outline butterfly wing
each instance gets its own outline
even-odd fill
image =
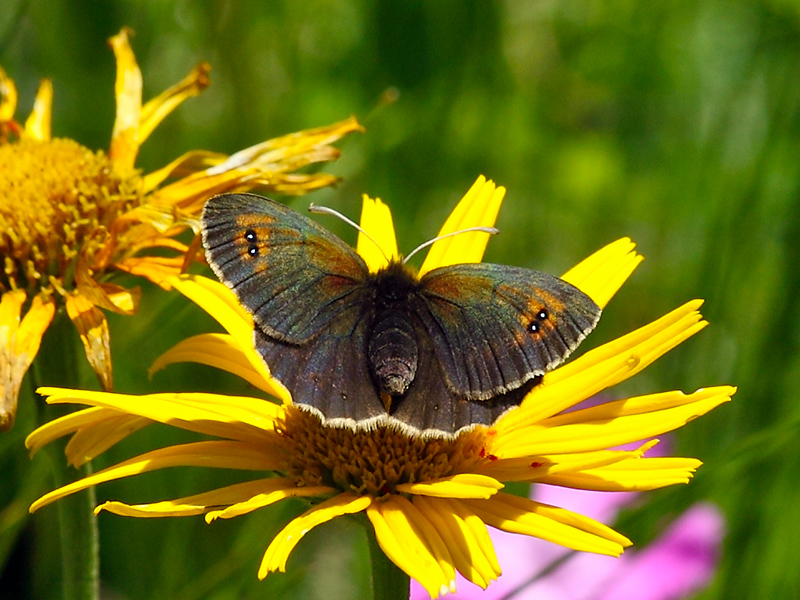
[[[281,204],[253,194],[223,194],[209,200],[202,213],[203,239],[209,264],[218,276],[234,293],[242,305],[252,314],[255,323],[254,344],[271,372],[291,393],[296,404],[310,406],[327,418],[363,420],[385,412],[368,373],[365,350],[365,328],[370,307],[365,286],[368,271],[363,261],[349,246],[308,218]]]
[[[252,315],[256,324],[270,337],[295,344],[305,342],[325,331],[332,321],[340,318],[361,301],[367,269],[362,259],[346,244],[310,219],[281,204],[253,194],[225,194],[209,199],[202,214],[203,239],[209,264],[221,280],[232,289],[239,301]]]
[[[407,425],[419,430],[424,437],[438,437],[454,435],[461,431],[477,424],[490,425],[509,409],[519,405],[527,392],[538,382],[538,378],[533,378],[515,389],[486,400],[468,400],[464,395],[453,390],[449,385],[439,353],[432,337],[428,335],[420,321],[418,331],[420,365],[426,365],[419,369],[416,377],[405,396],[399,399],[391,416],[400,426]]]
[[[432,270],[421,279],[421,290],[416,312],[431,339],[448,387],[459,396],[469,400],[488,400],[518,389],[527,382],[560,364],[577,346],[595,326],[600,316],[600,309],[586,294],[559,278],[537,271],[516,267],[479,263],[455,265]]]

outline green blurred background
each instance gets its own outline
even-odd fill
[[[705,461],[692,484],[648,494],[648,503],[623,517],[617,528],[641,545],[654,537],[673,516],[700,498],[717,502],[727,515],[729,531],[718,576],[701,598],[800,598],[800,400],[800,336],[800,5],[794,0],[713,0],[653,2],[624,0],[378,2],[178,1],[3,0],[0,10],[0,63],[20,87],[19,119],[28,115],[40,76],[52,78],[55,90],[53,135],[72,137],[90,148],[107,149],[114,116],[114,58],[105,41],[125,24],[136,30],[132,43],[144,76],[146,100],[176,82],[200,59],[213,64],[211,89],[181,106],[143,146],[137,165],[150,172],[192,148],[232,152],[271,137],[356,115],[368,129],[341,142],[342,159],[323,168],[345,178],[337,188],[286,201],[300,209],[313,200],[358,217],[362,192],[383,198],[393,209],[401,251],[434,236],[443,219],[480,173],[507,187],[506,201],[486,259],[560,273],[599,247],[622,236],[631,236],[647,259],[609,306],[586,347],[598,345],[649,321],[694,297],[707,299],[703,311],[712,325],[628,383],[612,390],[614,396],[730,383],[740,387],[734,402],[685,427],[676,437],[676,452]],[[272,535],[303,506],[289,502],[248,516],[207,526],[201,518],[141,520],[100,515],[103,583],[111,599],[344,598],[366,594],[366,546],[358,527],[342,519],[311,532],[291,557],[289,573],[256,581],[257,564]],[[52,506],[26,518],[26,504],[51,485],[44,456],[30,462],[21,444],[38,419],[30,385],[25,383],[16,429],[0,437],[0,598],[58,598],[57,511]],[[212,322],[181,297],[146,286],[138,318],[111,318],[116,388],[123,392],[201,389],[248,393],[239,381],[196,366],[173,366],[148,381],[145,370],[156,356],[189,334],[211,330]],[[161,472],[99,488],[97,498],[148,501],[198,492],[224,481],[219,474],[187,469]],[[176,431],[143,431],[98,461],[97,467],[182,438]],[[328,219],[324,223],[352,242],[354,233]],[[75,335],[74,346],[48,350],[63,355],[82,353]],[[82,385],[98,386],[88,372]]]

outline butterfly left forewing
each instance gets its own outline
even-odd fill
[[[469,400],[487,400],[516,389],[532,379],[554,368],[566,358],[595,326],[600,316],[600,309],[586,294],[559,278],[536,271],[517,267],[480,263],[455,265],[432,270],[421,279],[420,303],[416,311],[432,341],[449,387]]]

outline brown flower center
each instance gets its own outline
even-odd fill
[[[288,408],[285,420],[277,427],[282,439],[279,445],[286,458],[286,473],[302,486],[327,485],[347,491],[378,496],[394,492],[397,484],[422,482],[464,472],[470,472],[487,459],[484,455],[485,431],[480,428],[462,434],[455,439],[423,439],[409,435],[391,427],[381,426],[368,431],[323,426],[315,415],[295,408]]]
[[[24,139],[14,143],[0,144],[0,253],[4,258],[0,280],[0,291],[19,289],[50,294],[54,287],[71,288],[77,256],[85,250],[86,245],[107,240],[110,227],[118,215],[139,203],[141,195],[141,180],[137,172],[119,173],[105,153],[92,151],[69,139],[55,139],[48,141]]]

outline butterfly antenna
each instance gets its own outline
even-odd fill
[[[388,263],[390,262],[390,258],[386,256],[380,244],[359,225],[341,213],[329,207],[312,204],[309,205],[309,211],[316,214],[324,214],[334,216],[353,227],[376,245]]]
[[[429,246],[442,239],[455,236],[461,234],[471,232],[484,232],[492,235],[500,233],[498,229],[493,227],[476,226],[459,230],[436,237],[418,246],[403,259],[403,264],[405,264],[410,258],[421,250]]]

